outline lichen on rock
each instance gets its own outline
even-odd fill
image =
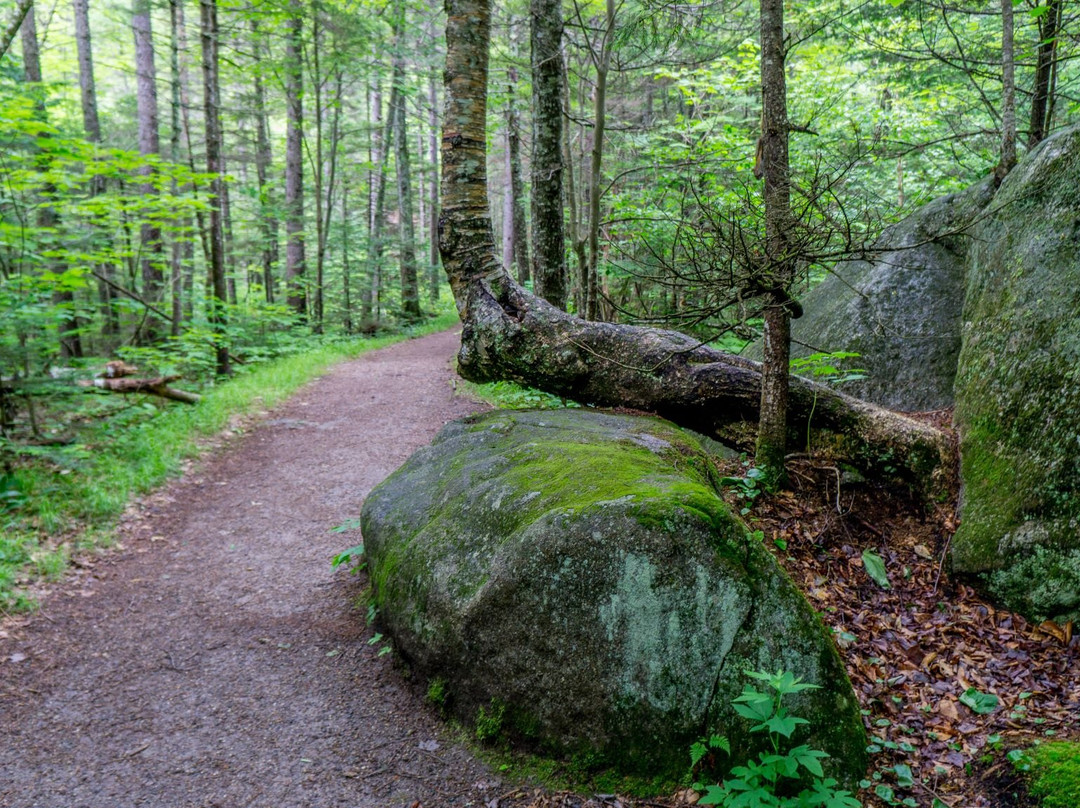
[[[997,193],[990,210],[975,228],[963,316],[963,344],[958,367],[956,421],[960,432],[963,488],[961,523],[952,545],[955,569],[966,572],[988,572],[992,592],[1008,606],[1036,619],[1080,620],[1080,128],[1072,128],[1047,139],[1010,173]]]
[[[679,776],[685,771],[687,746],[711,730],[728,734],[742,758],[753,752],[756,739],[729,706],[742,689],[745,669],[786,669],[824,688],[802,694],[791,708],[812,721],[807,740],[832,754],[834,773],[850,783],[865,770],[865,738],[855,697],[829,635],[789,578],[715,493],[712,462],[691,434],[659,419],[570,410],[535,412],[498,412],[453,423],[370,495],[363,509],[362,528],[379,615],[401,654],[423,678],[444,680],[449,708],[466,721],[493,702],[505,706],[505,725],[540,749],[558,755],[588,754],[626,772]]]

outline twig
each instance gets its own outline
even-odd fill
[[[952,536],[951,532],[947,537],[940,561],[939,562],[934,584],[931,593],[936,595],[946,556],[947,557]]]

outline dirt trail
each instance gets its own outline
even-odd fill
[[[122,533],[123,550],[111,553],[58,586],[35,616],[8,622],[0,633],[0,805],[10,808],[255,807],[465,806],[486,804],[504,788],[497,778],[445,735],[393,666],[392,657],[367,644],[363,616],[349,610],[358,587],[328,565],[333,552],[357,542],[358,533],[332,533],[329,529],[357,516],[363,496],[448,421],[476,409],[476,404],[453,395],[449,362],[458,341],[455,334],[443,333],[380,350],[337,368],[307,388],[197,470],[146,500]]]

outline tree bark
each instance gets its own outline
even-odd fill
[[[134,0],[132,22],[135,50],[137,121],[139,151],[144,158],[160,156],[160,144],[155,62],[150,17],[150,0]],[[140,230],[142,291],[143,297],[152,303],[161,302],[164,284],[162,234],[155,218],[144,215]],[[147,317],[139,336],[143,341],[154,342],[160,335],[162,323],[155,317]],[[147,164],[139,172],[145,179],[139,191],[144,197],[153,197],[157,194],[152,178],[153,168]]]
[[[36,115],[43,122],[47,119],[47,114],[34,7],[32,2],[24,13],[21,30],[25,80],[34,86]],[[83,354],[78,319],[74,314],[75,302],[74,292],[59,288],[52,294],[53,304],[65,312],[58,326],[61,358],[80,358]],[[37,210],[36,223],[46,241],[60,226],[60,217],[54,203],[57,192],[56,186],[46,178],[42,185],[42,200]],[[50,160],[44,155],[39,155],[38,168],[47,176]],[[58,275],[65,271],[52,260],[49,270]],[[41,134],[40,139],[48,138],[48,134]]]
[[[522,179],[520,145],[520,118],[515,99],[515,90],[517,79],[517,70],[511,66],[509,73],[507,120],[507,137],[510,205],[512,238],[511,243],[512,258],[518,282],[523,285],[530,280],[528,240],[528,229],[525,216],[524,203],[525,192]]]
[[[73,5],[79,72],[81,104],[85,132],[88,141],[95,144],[101,144],[101,131],[93,66],[92,43],[88,11],[88,0],[74,0]],[[104,334],[113,335],[119,333],[119,322],[113,307],[113,297],[111,288],[106,282],[98,282],[98,301],[103,323],[102,330]],[[89,191],[91,198],[98,196],[105,191],[105,177],[98,175],[91,180]],[[110,264],[98,265],[98,271],[107,277],[112,276],[113,268]]]
[[[1003,84],[1002,97],[1002,143],[999,163],[995,170],[995,175],[998,181],[1002,180],[1017,163],[1016,141],[1017,137],[1016,122],[1015,71],[1014,44],[1014,21],[1012,0],[1001,0],[1002,18],[1002,80]]]
[[[594,121],[590,154],[589,181],[587,191],[589,204],[588,215],[588,262],[586,276],[585,303],[585,315],[588,320],[599,319],[599,267],[600,203],[606,116],[606,95],[615,27],[615,0],[606,0],[605,22],[599,48],[592,50],[596,71],[596,84],[594,90]]]
[[[790,311],[787,307],[789,287],[794,277],[794,258],[789,238],[791,229],[789,158],[789,131],[787,118],[783,0],[760,0],[762,101],[761,168],[764,180],[763,198],[765,222],[766,252],[763,277],[767,290],[763,340],[764,344],[759,421],[755,460],[766,488],[774,488],[786,482],[785,462],[788,436],[787,427],[790,351]]]
[[[0,36],[0,59],[4,56],[22,27],[25,18],[33,5],[34,0],[19,0],[19,4],[16,8],[14,16],[11,22]]]
[[[92,381],[93,386],[99,388],[124,394],[135,393],[145,393],[189,404],[197,404],[201,399],[200,395],[170,387],[168,383],[178,380],[180,376],[175,375],[150,379],[122,378],[99,378]]]
[[[290,0],[286,37],[285,85],[287,112],[285,196],[286,257],[285,280],[287,304],[300,318],[307,317],[307,303],[304,283],[305,263],[303,177],[303,157],[302,144],[303,112],[302,9],[300,0]]]
[[[223,136],[221,131],[218,41],[219,33],[216,0],[200,0],[202,59],[204,83],[204,100],[207,172],[212,175],[209,201],[210,205],[210,240],[211,254],[210,271],[212,290],[210,305],[210,322],[216,333],[215,340],[216,370],[219,375],[228,375],[231,370],[227,342],[223,333],[226,323],[225,309],[227,294],[225,271],[225,251],[222,204],[223,182]]]
[[[1048,133],[1050,124],[1048,113],[1052,108],[1052,90],[1057,44],[1060,33],[1060,23],[1063,0],[1048,0],[1046,12],[1037,20],[1039,35],[1035,78],[1032,94],[1032,104],[1030,113],[1028,147],[1032,148],[1044,139]]]
[[[391,102],[391,116],[394,121],[394,141],[399,213],[399,249],[400,283],[402,314],[406,320],[418,320],[422,315],[419,300],[418,272],[415,245],[414,223],[406,108],[405,77],[405,62],[403,52],[403,28],[405,9],[401,4],[395,23]]]
[[[430,272],[430,286],[429,299],[432,304],[438,303],[441,268],[437,233],[439,217],[439,125],[437,79],[437,72],[433,68],[429,76],[429,160],[431,167],[431,180],[429,188],[430,197],[429,204],[429,218],[430,252],[429,256]]]
[[[272,187],[269,181],[269,175],[272,165],[272,152],[269,134],[269,126],[262,75],[258,64],[252,65],[253,73],[256,126],[256,169],[260,209],[260,223],[263,243],[262,254],[262,280],[266,302],[274,303],[274,292],[275,272],[279,258],[278,243],[278,233],[279,223],[273,209]],[[251,21],[252,41],[255,53],[261,53],[264,41],[260,33],[257,20],[253,17]]]
[[[488,0],[448,0],[446,108],[442,145],[443,159],[440,240],[443,261],[464,327],[457,368],[464,377],[479,381],[509,379],[592,404],[646,409],[731,444],[745,444],[760,407],[762,381],[761,366],[749,360],[720,353],[676,332],[579,320],[519,288],[497,261],[487,199],[485,150],[486,98],[490,12]],[[953,449],[943,432],[808,381],[791,379],[792,431],[804,434],[811,412],[815,429],[833,432],[835,451],[870,472],[892,467],[905,479],[925,491],[953,472]]]
[[[567,289],[563,211],[562,108],[562,77],[561,73],[563,24],[561,0],[530,0],[533,128],[531,176],[532,245],[533,249],[531,271],[536,294],[560,309],[566,309]]]

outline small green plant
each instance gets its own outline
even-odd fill
[[[733,490],[738,498],[746,502],[740,509],[742,516],[749,513],[755,499],[762,493],[763,489],[760,485],[764,472],[756,468],[749,466],[749,462],[744,458],[742,462],[746,470],[743,476],[739,477],[733,476],[728,476],[720,478],[720,484]]]
[[[792,359],[789,366],[792,373],[803,375],[808,375],[816,381],[837,385],[865,379],[868,375],[866,370],[861,368],[843,369],[839,366],[847,360],[860,357],[859,353],[843,351],[834,352],[818,352],[802,358]],[[809,416],[807,420],[807,451],[811,449],[811,432],[810,427],[817,401],[817,393],[815,392]]]
[[[502,733],[506,707],[503,703],[493,698],[488,708],[482,706],[478,709],[475,724],[475,737],[482,743],[492,743],[500,737]]]
[[[354,574],[362,570],[365,565],[363,561],[364,549],[363,543],[342,551],[336,555],[331,560],[331,565],[334,570],[344,564],[349,565],[349,573]]]
[[[441,710],[446,706],[448,698],[447,683],[445,679],[441,677],[436,677],[430,681],[427,691],[426,697],[428,702]]]
[[[706,790],[700,805],[720,805],[726,808],[807,808],[814,806],[825,808],[861,808],[861,804],[847,790],[837,789],[837,780],[825,777],[821,762],[828,754],[804,744],[782,751],[799,725],[810,723],[805,719],[791,715],[783,704],[783,697],[820,686],[802,681],[789,672],[779,671],[774,674],[747,670],[748,677],[765,683],[771,692],[763,692],[748,684],[732,706],[740,716],[754,723],[749,732],[766,734],[773,752],[761,752],[757,760],[731,769],[729,778],[719,784],[706,786],[695,782],[694,790]],[[714,735],[707,743],[701,741],[690,750],[695,767],[712,750],[728,751],[727,740]],[[792,796],[784,796],[783,792],[807,780],[810,785]]]

